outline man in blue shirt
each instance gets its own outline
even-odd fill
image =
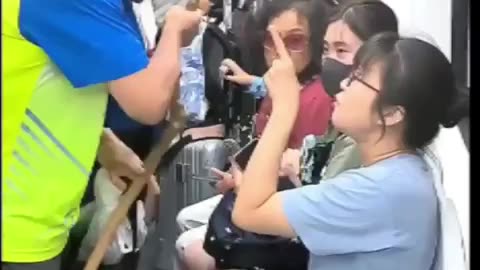
[[[130,118],[144,124],[157,124],[164,118],[178,78],[180,67],[179,58],[183,32],[190,32],[198,26],[201,18],[201,11],[189,12],[179,7],[174,7],[166,17],[166,23],[162,32],[162,38],[149,61],[133,11],[131,0],[99,0],[95,1],[81,0],[64,1],[60,0],[49,0],[39,2],[35,0],[7,0],[21,2],[19,19],[20,29],[24,37],[42,48],[75,87],[79,88],[100,83],[107,83],[111,94]]]

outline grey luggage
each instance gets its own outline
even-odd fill
[[[150,232],[141,254],[138,270],[169,270],[176,269],[176,255],[175,244],[178,234],[178,228],[176,222],[176,216],[180,210],[186,206],[210,197],[216,194],[215,185],[216,179],[211,173],[209,169],[211,167],[222,169],[225,165],[231,152],[231,142],[224,143],[223,138],[212,138],[210,137],[187,142],[181,140],[172,146],[173,156],[167,161],[168,165],[161,167],[159,173],[160,188],[161,192],[159,206],[158,223],[156,227]]]
[[[177,203],[177,212],[185,207],[216,195],[215,185],[216,179],[209,169],[214,168],[223,169],[228,159],[228,154],[223,139],[213,139],[205,139],[189,143],[179,152],[168,168],[161,172],[162,178],[167,181],[176,181]]]

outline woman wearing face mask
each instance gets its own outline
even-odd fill
[[[376,34],[383,32],[398,32],[398,20],[393,10],[387,5],[381,1],[377,0],[353,0],[345,2],[341,5],[337,7],[337,11],[332,16],[325,35],[323,60],[322,79],[324,86],[329,95],[333,96],[340,91],[340,82],[350,74],[354,57],[358,50],[363,44],[363,43]],[[322,179],[328,179],[335,176],[345,170],[359,167],[360,163],[360,156],[353,140],[345,135],[340,135],[335,142],[331,151],[329,160],[322,175]],[[292,153],[292,155],[298,155],[298,153]]]
[[[326,89],[333,97],[340,89],[339,82],[349,74],[354,56],[363,43],[376,34],[383,32],[398,32],[398,20],[393,10],[386,4],[379,0],[350,0],[337,7],[337,11],[332,16],[328,25],[324,40],[323,63],[323,70],[322,79]]]
[[[329,181],[281,192],[276,191],[280,159],[299,107],[298,85],[292,63],[278,35],[273,33],[274,39],[281,54],[265,77],[267,86],[273,105],[272,115],[243,175],[234,165],[234,178],[241,183],[233,212],[233,221],[238,227],[252,232],[290,237],[300,237],[310,252],[310,269],[320,270],[324,269],[415,270],[431,269],[434,264],[438,235],[438,208],[433,176],[422,156],[425,148],[437,135],[441,125],[451,127],[456,124],[452,119],[458,98],[451,64],[438,48],[415,38],[400,38],[396,33],[384,33],[374,36],[362,46],[354,59],[353,73],[341,83],[341,91],[337,95],[332,120],[336,129],[354,139],[358,146],[361,155],[362,167],[342,173]]]

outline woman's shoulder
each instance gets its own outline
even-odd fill
[[[358,173],[374,176],[377,180],[390,179],[393,177],[409,175],[423,175],[428,172],[428,168],[426,163],[423,158],[417,155],[411,154],[401,154],[399,155],[382,160],[372,165],[364,167],[359,168],[355,170]]]
[[[302,93],[301,91],[301,96],[323,96],[321,97],[332,99],[327,93],[320,78],[315,77],[303,84]]]
[[[333,98],[328,95],[325,90],[321,82],[322,81],[314,80],[309,83],[305,84],[301,91],[300,96],[300,109],[303,113],[308,112],[312,113],[316,115],[320,114],[321,115],[327,116],[327,120],[330,119],[331,112],[333,111]]]
[[[349,170],[339,174],[337,177],[354,181],[361,181],[370,180],[363,183],[382,186],[407,185],[417,182],[421,179],[430,181],[432,179],[432,175],[426,163],[420,156],[407,154],[408,155],[400,155],[380,161],[368,167],[361,167]]]
[[[339,149],[343,149],[352,147],[356,146],[356,142],[350,137],[344,134],[340,134],[336,139],[334,143],[334,147]]]
[[[409,155],[400,155],[377,163],[368,167],[363,167],[345,172],[353,177],[352,181],[363,182],[358,185],[369,185],[380,192],[391,200],[400,202],[406,200],[423,202],[426,197],[429,200],[435,196],[435,191],[433,181],[433,175],[427,164],[421,156],[407,154]]]

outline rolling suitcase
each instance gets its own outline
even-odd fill
[[[188,143],[176,156],[171,164],[161,172],[162,177],[167,181],[173,181],[176,183],[177,211],[179,211],[185,207],[216,195],[215,185],[217,180],[210,171],[210,168],[214,168],[223,169],[228,159],[228,151],[224,143],[223,138],[207,138]]]
[[[215,185],[217,180],[211,173],[209,169],[211,167],[222,169],[226,164],[232,148],[228,143],[224,143],[223,137],[207,137],[196,140],[185,138],[174,144],[166,155],[164,161],[167,164],[159,167],[159,180],[161,192],[159,206],[158,223],[155,229],[151,233],[146,242],[142,251],[138,270],[169,270],[176,269],[176,256],[175,243],[179,232],[176,222],[176,216],[180,210],[186,206],[210,197],[216,194]]]

